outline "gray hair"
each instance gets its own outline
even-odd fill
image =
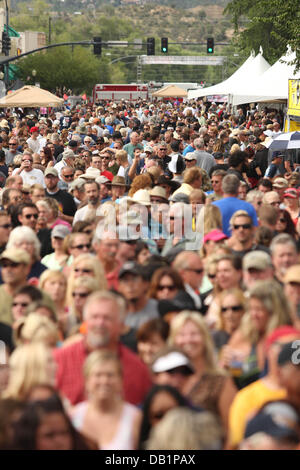
[[[246,196],[246,201],[250,203],[253,203],[256,199],[261,198],[265,195],[264,194],[262,191],[258,190],[252,190],[248,192]]]
[[[33,230],[29,227],[25,226],[19,226],[15,228],[14,228],[10,234],[7,245],[6,249],[15,248],[15,245],[23,241],[26,241],[33,244],[34,246],[34,256],[36,260],[39,260],[40,256],[41,243],[40,242],[37,236]]]
[[[297,252],[297,248],[296,244],[294,240],[289,234],[285,233],[282,233],[274,237],[270,245],[271,256],[272,254],[273,256],[277,245],[284,245],[288,244],[294,247],[295,252]]]
[[[222,183],[222,189],[225,194],[235,195],[239,194],[238,193],[240,182],[239,178],[236,175],[232,174],[228,174],[223,178]]]
[[[204,148],[204,139],[200,137],[198,139],[197,137],[194,141],[194,145],[196,149],[199,149]]]
[[[118,309],[120,320],[123,321],[125,317],[126,313],[126,303],[124,299],[119,295],[109,291],[101,290],[103,291],[98,291],[91,294],[88,298],[84,306],[83,313],[83,318],[86,319],[88,312],[89,306],[94,303],[104,300],[105,301],[110,301],[115,303]]]

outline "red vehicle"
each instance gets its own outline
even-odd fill
[[[120,100],[136,101],[141,98],[142,99],[149,100],[149,94],[148,85],[142,84],[96,84],[93,90],[93,103],[105,100],[122,101]]]

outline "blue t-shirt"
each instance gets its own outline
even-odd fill
[[[196,151],[195,150],[195,148],[191,145],[190,144],[183,150],[182,155],[184,156],[188,153]]]
[[[243,210],[247,212],[251,217],[253,221],[254,226],[258,226],[258,222],[256,212],[253,206],[249,203],[243,200],[239,199],[235,197],[227,197],[213,202],[213,204],[218,207],[220,211],[222,216],[222,221],[223,231],[229,238],[231,235],[230,224],[230,220],[232,216],[235,212],[239,210]]]

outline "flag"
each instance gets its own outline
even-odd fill
[[[87,98],[86,94],[83,94],[82,97],[83,100],[86,100]]]

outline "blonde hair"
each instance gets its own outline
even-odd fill
[[[237,151],[240,151],[240,146],[236,143],[235,143],[231,146],[230,153],[229,151],[230,155],[231,155]]]
[[[83,368],[83,374],[86,380],[90,376],[94,367],[108,362],[113,362],[115,365],[118,373],[121,378],[122,376],[122,366],[120,361],[116,353],[106,350],[96,350],[88,355],[84,363]]]
[[[47,345],[47,342],[51,342],[51,345],[55,346],[59,338],[58,334],[58,330],[56,325],[53,321],[48,318],[37,313],[31,313],[26,317],[22,318],[17,329],[17,339],[20,343],[27,342],[33,343],[34,342],[41,342]]]
[[[214,229],[218,229],[222,230],[222,216],[220,211],[218,207],[213,204],[209,204],[202,207],[197,218],[196,229],[197,233],[202,233],[205,235]]]
[[[21,345],[13,352],[9,360],[10,370],[9,384],[3,395],[4,398],[13,398],[21,400],[23,401],[33,386],[43,383],[44,384],[50,384],[50,382],[47,370],[47,364],[49,359],[50,349],[40,342],[36,342],[34,343]]]
[[[146,445],[146,450],[214,450],[221,449],[223,433],[222,428],[213,414],[206,411],[200,413],[196,413],[188,408],[177,407],[170,410],[157,425],[152,428],[149,439]]]
[[[105,274],[103,266],[96,256],[89,253],[83,253],[74,260],[72,264],[67,286],[67,296],[66,294],[67,303],[70,304],[72,303],[72,292],[74,284],[75,278],[75,270],[79,264],[84,263],[86,264],[87,268],[92,270],[95,276],[89,276],[95,278],[97,282],[98,286],[98,290],[107,290],[107,283]]]
[[[238,288],[234,288],[227,290],[223,291],[217,296],[216,301],[218,304],[218,316],[216,328],[218,330],[223,330],[224,328],[224,321],[223,316],[221,310],[223,301],[227,296],[232,295],[238,300],[239,304],[243,306],[243,309],[245,312],[246,308],[246,299],[242,290]]]
[[[72,295],[72,291],[77,287],[81,287],[85,288],[89,290],[89,293],[95,292],[95,291],[99,290],[99,284],[96,278],[95,278],[88,276],[81,276],[77,278],[74,278],[72,285],[71,298],[71,302],[70,304],[73,308],[75,314],[77,315],[78,313],[75,308],[74,301],[74,299]]]
[[[116,159],[120,159],[118,160],[122,163],[124,163],[128,162],[128,153],[124,150],[118,150],[115,155]]]
[[[278,282],[274,280],[263,280],[261,281],[256,281],[252,288],[248,292],[249,296],[248,300],[254,298],[260,301],[269,314],[269,320],[266,328],[265,335],[267,335],[279,326],[284,325],[291,325],[291,309],[287,299],[282,288]],[[252,322],[249,312],[248,312],[242,317],[241,330],[245,338],[253,344],[257,342],[259,338],[259,334]]]
[[[55,279],[59,279],[62,283],[63,281],[67,287],[67,280],[65,275],[60,271],[47,269],[41,275],[39,279],[39,287],[40,289],[44,289],[45,283],[50,280]]]
[[[206,363],[206,372],[217,372],[217,367],[216,358],[214,350],[214,345],[209,331],[203,318],[196,312],[185,310],[175,316],[171,323],[170,331],[169,336],[169,344],[176,347],[175,339],[178,333],[185,324],[189,321],[195,324],[202,336],[205,346],[204,358]]]

